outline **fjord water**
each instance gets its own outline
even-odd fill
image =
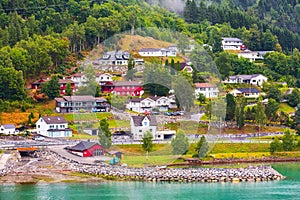
[[[63,200],[68,199],[77,200],[100,199],[100,200],[109,199],[165,199],[163,200],[172,199],[210,199],[208,200],[221,199],[227,200],[234,199],[247,199],[280,200],[284,199],[300,200],[300,163],[288,163],[283,164],[277,164],[271,165],[287,178],[281,181],[241,183],[159,183],[137,182],[116,182],[94,183],[67,183],[47,184],[25,185],[4,185],[0,186],[0,200],[30,200],[34,199],[41,200]]]

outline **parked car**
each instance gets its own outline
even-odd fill
[[[41,136],[36,136],[32,138],[33,140],[40,141],[44,141],[45,138]]]

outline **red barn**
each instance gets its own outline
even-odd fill
[[[69,148],[69,150],[70,152],[79,156],[85,157],[98,156],[103,156],[105,151],[104,147],[100,145],[101,144],[95,142],[81,141],[81,142],[72,147]]]

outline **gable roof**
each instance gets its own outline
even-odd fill
[[[45,122],[47,124],[61,124],[68,123],[64,117],[58,116],[45,116],[41,117]]]
[[[142,86],[142,84],[138,82],[134,81],[117,81],[112,83],[114,84],[112,85],[117,86]]]
[[[198,88],[216,88],[218,87],[209,83],[195,83],[195,87]]]
[[[221,38],[225,41],[238,42],[242,42],[242,40],[238,38],[222,37],[224,38]]]
[[[2,124],[3,128],[8,129],[15,129],[16,128],[14,124],[3,124],[3,126]]]
[[[256,88],[237,88],[237,90],[243,93],[260,93],[261,91]]]
[[[252,74],[248,75],[242,74],[244,75],[240,75],[230,76],[229,79],[234,79],[241,78],[245,80],[249,80],[253,78],[255,78],[259,76],[264,76],[260,74]]]
[[[90,95],[84,95],[78,96],[74,95],[76,96],[63,96],[63,98],[67,101],[95,101],[95,97],[94,97]]]
[[[150,126],[157,126],[157,124],[156,117],[154,116],[132,116],[132,120],[133,120],[135,126],[142,126],[142,122],[145,118],[149,118],[148,119],[150,122]]]
[[[101,145],[99,143],[86,141],[82,141],[80,142],[74,146],[70,148],[70,150],[79,151],[83,151],[88,149],[97,144]]]

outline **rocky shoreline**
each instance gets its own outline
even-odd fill
[[[80,163],[70,160],[59,155],[53,152],[49,152],[49,155],[54,159],[60,160],[62,162],[69,163],[68,167],[70,170],[82,173],[90,174],[94,175],[98,175],[106,179],[115,180],[137,181],[166,182],[243,182],[264,181],[281,180],[286,178],[279,173],[270,166],[251,166],[247,168],[195,168],[165,168],[157,167],[137,168],[133,168],[118,166],[112,166],[105,164],[88,164]]]
[[[109,180],[132,181],[170,182],[251,182],[281,180],[285,178],[270,166],[252,166],[245,168],[174,168],[156,167],[136,168],[132,168],[120,166],[113,166],[103,163],[88,164],[86,163],[80,163],[61,156],[54,152],[50,151],[42,151],[37,154],[38,157],[42,159],[49,160],[55,165],[63,166],[64,171],[69,171],[82,173],[99,177]],[[16,162],[18,162],[18,156],[14,154],[14,159],[11,159],[7,164],[6,170],[0,172],[0,176],[4,176],[10,174]],[[24,173],[36,173],[33,171],[28,171]]]

